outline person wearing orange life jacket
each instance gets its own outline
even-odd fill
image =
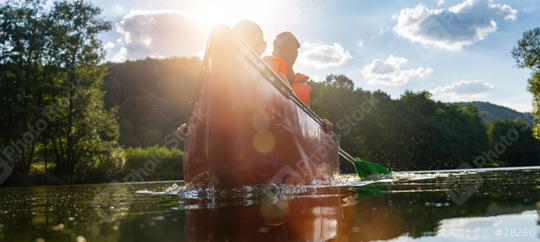
[[[277,35],[273,43],[273,49],[272,56],[267,56],[263,58],[279,76],[280,75],[291,87],[294,93],[306,106],[310,107],[312,88],[309,82],[310,78],[304,74],[294,72],[293,66],[298,56],[298,50],[300,47],[300,43],[296,37],[290,32],[283,32]],[[327,132],[333,129],[333,125],[329,120],[323,119],[323,129]]]
[[[308,82],[309,77],[303,74],[294,72],[293,67],[298,55],[298,49],[300,44],[296,37],[291,32],[284,32],[277,35],[272,46],[274,47],[272,55],[264,57],[264,60],[269,63],[273,70],[285,80],[286,80],[293,90],[293,91],[303,102],[306,106],[310,106],[311,87]]]

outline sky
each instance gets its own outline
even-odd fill
[[[407,90],[418,91],[429,90],[435,99],[447,102],[468,101],[487,101],[522,111],[532,111],[532,96],[527,90],[527,81],[531,74],[529,70],[517,68],[511,53],[513,47],[522,36],[523,32],[540,26],[540,0],[509,1],[505,0],[384,0],[375,1],[359,0],[336,1],[312,0],[308,1],[280,0],[269,1],[239,0],[222,1],[216,0],[185,1],[147,0],[92,0],[95,4],[103,9],[103,17],[112,23],[113,29],[101,36],[107,53],[106,60],[116,62],[151,57],[188,56],[202,56],[209,31],[214,24],[225,24],[231,26],[243,19],[249,19],[259,24],[264,32],[265,40],[268,44],[266,54],[271,54],[271,43],[276,35],[284,31],[290,31],[295,34],[302,44],[295,70],[308,75],[314,80],[323,80],[328,74],[344,74],[355,82],[356,87],[366,90],[383,90],[396,99]]]

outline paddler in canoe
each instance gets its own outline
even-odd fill
[[[309,107],[311,98],[312,88],[309,82],[310,80],[309,76],[295,71],[293,67],[298,56],[298,50],[301,45],[297,38],[290,32],[283,32],[277,35],[273,43],[273,51],[271,56],[267,56],[263,58],[272,68],[274,72],[278,74],[285,80],[287,80],[294,93],[305,105]],[[232,30],[236,35],[240,39],[260,57],[265,50],[267,45],[263,37],[263,32],[259,25],[249,20],[243,20],[234,26]],[[324,130],[328,132],[332,130],[333,125],[328,119],[323,119]],[[182,124],[177,130],[177,134],[184,136],[187,134],[187,124]]]
[[[295,83],[301,84],[309,84],[306,77],[286,73],[285,77],[260,58],[266,46],[260,27],[250,21],[243,21],[232,29],[225,26],[217,26],[211,33],[202,66],[198,89],[192,106],[190,122],[179,130],[186,130],[184,172],[185,182],[192,185],[225,189],[272,183],[277,184],[309,184],[331,181],[339,172],[339,164],[338,153],[354,164],[354,158],[338,147],[337,141],[325,122],[308,107],[311,92],[295,94]],[[291,33],[278,36],[273,56],[288,59],[287,70],[291,70],[298,54],[299,43]],[[312,90],[308,85],[306,89],[296,88],[301,91]],[[301,78],[294,82],[297,76]]]
[[[309,76],[298,72],[295,72],[293,67],[298,56],[298,50],[301,46],[295,35],[290,32],[282,32],[276,36],[273,45],[273,51],[271,56],[267,56],[263,58],[270,66],[273,70],[288,82],[292,89],[294,94],[308,107],[310,106],[312,91],[312,89]],[[326,132],[330,132],[334,126],[328,119],[322,119],[323,123],[323,128]]]

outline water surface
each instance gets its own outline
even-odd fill
[[[391,240],[398,241],[540,241],[540,167],[529,167],[517,169],[471,170],[428,172],[402,172],[377,181],[360,181],[353,176],[343,175],[336,183],[313,186],[271,186],[251,187],[225,192],[208,189],[188,189],[180,182],[113,184],[20,188],[0,188],[0,241],[107,241],[349,241]]]

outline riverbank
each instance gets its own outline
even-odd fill
[[[184,154],[182,150],[177,148],[171,148],[160,146],[152,146],[148,147],[129,147],[124,150],[124,158],[119,167],[101,166],[85,167],[86,171],[78,174],[84,175],[80,177],[68,177],[57,175],[54,162],[37,162],[32,164],[32,168],[28,174],[22,174],[14,170],[0,187],[40,186],[53,185],[82,184],[111,183],[109,182],[140,182],[170,180],[179,180],[183,178],[183,172],[182,165]]]

